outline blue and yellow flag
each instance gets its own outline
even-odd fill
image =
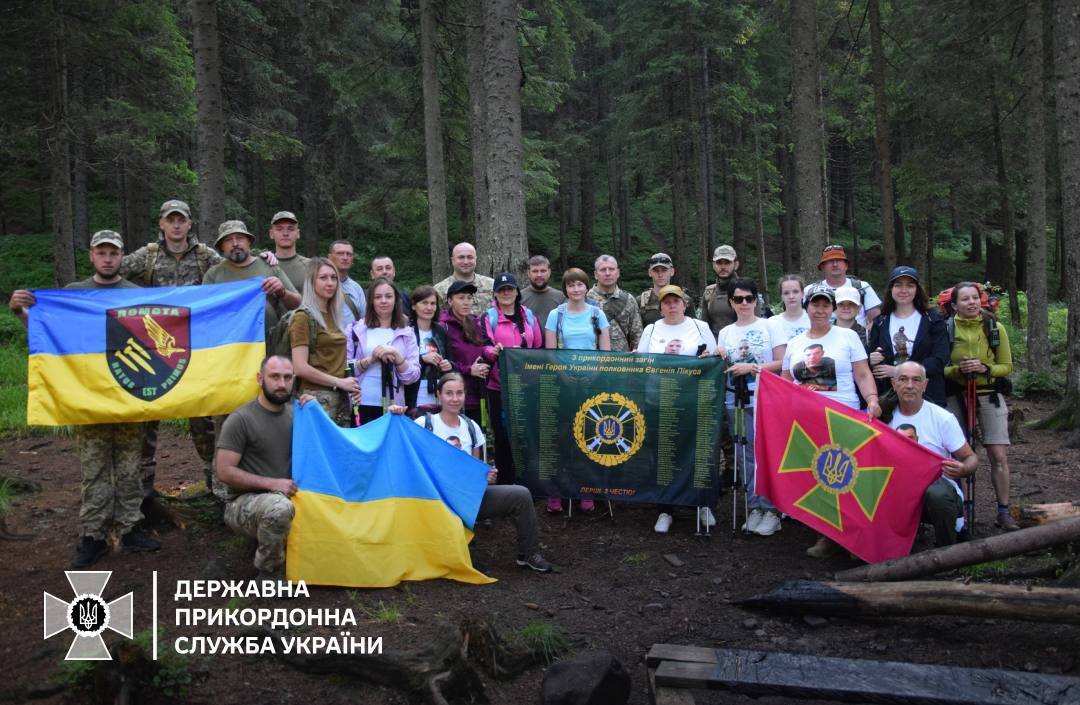
[[[263,279],[253,279],[237,283],[183,287],[68,290],[35,290],[36,304],[29,309],[28,334],[29,352],[27,422],[31,425],[120,423],[229,413],[258,394],[256,374],[265,352]]]
[[[316,584],[356,587],[390,587],[402,581],[447,578],[476,585],[495,581],[473,568],[467,545],[487,483],[487,466],[405,417],[389,414],[353,430],[336,426],[314,401],[294,410],[292,475],[299,489],[293,500],[296,513],[288,536],[286,578]]]

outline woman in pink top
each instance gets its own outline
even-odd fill
[[[496,276],[493,287],[495,302],[483,315],[483,323],[486,334],[494,345],[497,353],[506,348],[541,348],[543,343],[543,335],[538,321],[532,311],[521,303],[521,292],[513,274],[504,272]],[[492,364],[486,387],[489,413],[494,434],[496,467],[499,471],[497,480],[499,484],[516,484],[516,470],[512,455],[503,412],[498,362]]]

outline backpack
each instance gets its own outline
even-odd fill
[[[982,308],[983,331],[992,350],[995,354],[1000,342],[1000,332],[997,325],[997,319],[992,310],[988,308]],[[1004,396],[1011,396],[1013,391],[1012,381],[1007,377],[994,378],[994,387],[996,391]],[[948,317],[946,321],[950,350],[955,342],[955,314]]]
[[[267,346],[267,355],[279,355],[291,359],[291,340],[289,332],[289,328],[296,312],[303,310],[307,314],[306,309],[298,308],[286,312],[278,321],[271,330]],[[317,322],[308,313],[309,329],[309,351],[315,347],[318,327]]]
[[[468,430],[472,449],[476,449],[478,447],[477,443],[476,426],[465,414],[460,413],[458,418],[462,419]],[[430,432],[434,432],[431,412],[424,412],[424,428]]]
[[[152,283],[153,274],[157,259],[160,252],[160,247],[158,242],[152,242],[147,245],[147,253],[146,264],[143,277],[145,287],[150,287]],[[196,245],[196,257],[200,271],[200,278],[205,275],[210,266],[209,263],[209,248],[204,244],[199,241]]]
[[[557,347],[561,348],[563,344],[562,326],[564,314],[567,312],[566,302],[559,304],[556,308],[557,315],[556,324]],[[596,345],[598,349],[601,332],[599,321],[599,314],[600,310],[598,306],[591,304],[587,304],[591,310],[591,321],[596,339]]]
[[[944,316],[949,317],[953,315],[952,295],[955,287],[950,287],[938,293],[936,299],[937,305]],[[981,305],[982,309],[996,315],[999,305],[999,298],[991,298],[983,285],[976,283],[976,286],[980,293]]]
[[[487,321],[490,332],[489,338],[494,339],[494,334],[497,326],[499,313],[496,307],[493,306],[487,309]],[[526,306],[522,305],[521,307],[525,312],[525,327],[532,329],[534,325],[535,319],[533,312]],[[521,332],[521,348],[527,347],[524,332]]]

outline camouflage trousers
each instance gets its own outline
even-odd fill
[[[300,394],[309,394],[313,396],[332,421],[340,427],[349,428],[351,424],[352,409],[346,393],[340,391],[319,389],[301,389]]]
[[[211,475],[215,443],[215,425],[211,417],[195,417],[189,419],[189,433],[192,439],[197,453],[204,464],[204,472],[208,489],[211,484]],[[150,421],[142,424],[143,432],[141,455],[141,474],[144,497],[153,496],[156,469],[156,458],[158,427],[159,421]]]
[[[285,557],[285,546],[295,511],[291,500],[283,494],[276,492],[253,492],[240,495],[226,504],[224,519],[227,526],[238,533],[257,539],[258,544],[253,565],[260,571],[273,571],[284,565]]]
[[[103,540],[110,525],[115,524],[122,535],[128,533],[142,518],[140,507],[143,497],[140,481],[139,459],[141,440],[141,423],[76,426],[76,436],[82,473],[79,523],[80,535]]]

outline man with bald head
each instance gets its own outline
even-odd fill
[[[476,249],[469,243],[463,242],[456,244],[452,251],[451,260],[453,274],[433,286],[439,297],[441,305],[445,306],[448,288],[456,281],[461,281],[474,285],[477,290],[474,295],[473,314],[481,314],[492,305],[494,280],[490,277],[475,273],[477,261]]]

